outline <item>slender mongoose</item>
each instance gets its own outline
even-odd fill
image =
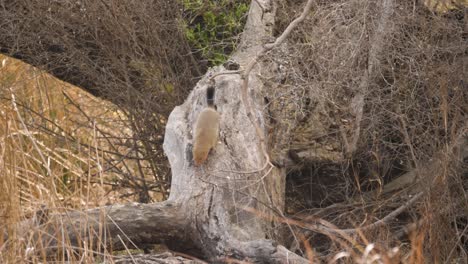
[[[215,147],[217,143],[218,139],[219,127],[220,116],[215,107],[214,102],[215,86],[209,86],[206,93],[207,99],[207,107],[203,109],[199,115],[195,124],[194,133],[193,154],[193,158],[195,166],[199,166],[205,162],[211,149]]]

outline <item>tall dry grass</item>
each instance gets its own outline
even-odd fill
[[[131,152],[129,147],[121,143],[121,138],[130,138],[131,134],[126,118],[114,105],[94,97],[78,88],[60,81],[38,69],[11,58],[0,55],[0,168],[0,227],[3,235],[0,239],[0,263],[21,263],[29,261],[33,263],[45,262],[51,245],[38,243],[46,240],[37,238],[44,234],[43,229],[48,216],[70,210],[80,211],[112,203],[131,201],[132,187],[123,188],[121,182],[123,177],[112,168],[120,166],[124,168],[124,163],[108,162],[126,158],[119,153]],[[81,251],[80,258],[87,258],[91,263],[96,257],[103,260],[104,252],[94,252],[90,251],[92,241],[81,240],[82,248],[78,249],[71,247],[64,230],[55,225],[57,237],[61,237],[64,250],[54,253],[56,260],[73,260],[76,256],[73,252]],[[137,165],[131,161],[126,161],[124,169],[130,174],[137,169]],[[91,235],[94,237],[105,238],[104,233]],[[161,199],[161,195],[155,194],[153,200]],[[8,237],[2,232],[7,230]]]

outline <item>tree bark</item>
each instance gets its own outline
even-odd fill
[[[248,76],[241,75],[242,71],[230,71],[221,66],[211,69],[192,91],[184,103],[173,110],[167,123],[164,144],[164,149],[172,168],[171,192],[168,201],[157,204],[114,205],[82,212],[73,212],[63,215],[50,216],[45,224],[30,222],[29,227],[40,225],[47,230],[48,235],[43,237],[40,244],[46,249],[55,249],[66,246],[59,239],[64,232],[72,248],[79,250],[80,246],[93,245],[98,248],[107,247],[122,249],[129,247],[141,247],[147,244],[165,244],[171,249],[187,253],[210,261],[245,260],[262,263],[309,263],[305,259],[289,251],[277,243],[283,240],[274,217],[283,216],[285,196],[285,169],[272,166],[268,161],[268,157],[262,149],[265,143],[259,134],[266,134],[261,93],[265,88],[257,75],[261,71],[257,61],[253,61],[264,49],[265,41],[271,39],[275,15],[274,1],[252,1],[240,48],[231,58],[243,69],[249,65]],[[206,163],[200,167],[193,166],[191,154],[193,126],[197,116],[206,105],[205,88],[214,81],[216,88],[215,104],[221,116],[219,143],[211,152]],[[245,78],[249,78],[246,92],[248,101],[240,96]]]
[[[265,121],[262,114],[263,100],[259,95],[264,88],[262,82],[256,77],[260,67],[254,67],[250,73],[248,92],[251,103],[251,113],[239,95],[244,80],[238,72],[230,72],[222,67],[215,67],[197,85],[184,104],[175,108],[170,116],[166,129],[164,148],[171,164],[173,176],[171,192],[169,200],[179,204],[182,211],[187,212],[193,237],[202,245],[204,252],[211,260],[223,258],[246,259],[253,261],[273,263],[283,263],[288,256],[295,256],[299,262],[307,262],[274,242],[281,239],[281,235],[277,233],[276,226],[271,217],[258,217],[258,215],[282,215],[284,204],[285,170],[268,165],[255,125],[249,121],[248,114],[252,115],[252,119],[261,129],[261,133],[265,133]],[[207,163],[199,168],[192,166],[190,157],[192,140],[191,130],[198,114],[205,106],[205,90],[213,78],[216,88],[216,97],[215,102],[221,115],[220,130],[220,142],[209,156]],[[243,69],[263,50],[264,40],[271,37],[274,16],[274,6],[272,1],[253,1],[239,51],[234,54],[232,58]]]

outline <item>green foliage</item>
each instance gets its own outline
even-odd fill
[[[246,14],[249,8],[248,1],[244,0],[239,1],[221,0],[211,0],[207,1],[199,0],[183,0],[184,16],[184,24],[185,34],[190,43],[202,60],[207,60],[210,65],[216,65],[224,62],[230,54],[236,47],[239,35],[242,31],[246,20]]]

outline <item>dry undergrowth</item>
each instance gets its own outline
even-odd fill
[[[308,19],[294,31],[287,46],[272,52],[269,58],[273,72],[263,77],[273,89],[268,91],[269,113],[273,120],[281,120],[276,124],[281,147],[289,146],[299,163],[289,169],[287,211],[309,227],[297,229],[293,248],[304,255],[311,247],[317,260],[331,261],[337,258],[350,263],[381,263],[416,263],[459,262],[467,259],[468,222],[468,179],[466,162],[467,140],[468,87],[466,81],[466,10],[461,2],[439,13],[416,1],[327,1],[317,3]],[[297,1],[284,1],[279,11],[278,32],[282,32],[300,8]],[[316,222],[324,220],[345,232],[346,236],[336,233],[327,233],[315,227]],[[397,178],[419,180],[419,184],[412,185],[397,183]],[[304,150],[312,150],[313,154],[300,161]],[[284,132],[290,133],[291,137],[283,136]]]
[[[43,208],[47,208],[49,214],[63,212],[67,209],[81,211],[109,204],[129,202],[131,196],[135,190],[124,182],[121,172],[134,174],[138,167],[131,157],[133,153],[131,147],[125,145],[125,140],[131,138],[132,134],[125,116],[111,103],[98,99],[78,88],[63,82],[33,67],[14,59],[0,55],[1,66],[0,71],[0,109],[1,113],[0,130],[0,169],[2,173],[0,179],[0,229],[7,229],[10,235],[7,244],[5,238],[0,238],[0,263],[14,263],[30,261],[37,262],[44,258],[46,253],[29,255],[33,248],[47,248],[47,245],[35,245],[34,236],[40,235],[41,231],[34,225],[17,226],[24,219],[32,219],[37,222]],[[96,256],[91,252],[87,252],[84,244],[84,256],[92,259]],[[162,200],[161,194],[153,194],[152,200]],[[64,252],[60,259],[64,260],[70,258]],[[122,156],[117,153],[127,153],[128,157]]]
[[[136,173],[128,173],[127,169],[113,168],[125,177],[125,183],[135,189],[134,194],[142,204],[152,202],[151,192],[162,192],[167,198],[171,175],[169,165],[162,149],[163,137],[167,118],[174,107],[184,100],[205,67],[195,60],[187,41],[181,20],[182,5],[180,1],[157,0],[153,1],[43,1],[15,0],[17,1],[2,1],[0,11],[0,52],[6,54],[43,69],[62,80],[77,86],[115,104],[127,117],[132,130],[132,137],[121,140],[123,144],[132,149],[132,156],[139,167]],[[116,158],[114,165],[132,166]],[[149,174],[152,180],[146,180]]]

